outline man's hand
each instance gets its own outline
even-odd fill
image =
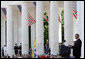
[[[73,45],[69,45],[67,46],[71,48],[72,46]]]

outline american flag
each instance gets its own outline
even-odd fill
[[[76,19],[77,19],[77,15],[78,17],[77,12],[77,1],[73,1],[73,15],[75,18]]]
[[[59,15],[58,18],[58,20],[61,24],[61,19]],[[44,14],[44,18],[46,19],[47,23],[49,23],[48,20]]]
[[[7,19],[7,8],[2,8],[2,10],[6,19]]]
[[[28,13],[28,17],[29,21],[28,19],[28,25],[31,26],[31,25],[36,23],[36,22],[30,14],[31,13]]]
[[[58,18],[58,20],[61,24],[61,19],[59,15]]]
[[[33,18],[30,14],[29,12],[28,14],[28,26],[32,26],[31,25],[36,23],[35,19],[33,19]],[[21,14],[22,11],[22,9],[21,5],[17,5],[18,8]]]

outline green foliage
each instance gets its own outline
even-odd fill
[[[61,14],[61,18],[62,30],[62,43],[64,43],[65,42],[64,37],[64,10],[62,10]]]
[[[44,19],[44,44],[48,44],[49,39],[48,34],[48,24],[45,18]],[[64,43],[65,42],[64,37],[64,10],[62,10],[61,14],[61,18],[62,30],[62,43]],[[48,20],[48,16],[47,12],[44,12],[44,14]]]
[[[45,18],[44,19],[44,44],[48,44],[48,24]],[[48,16],[47,12],[44,12],[44,14],[48,20]]]
[[[61,15],[61,21],[63,22],[61,22],[63,26],[64,24],[64,10],[62,10]]]

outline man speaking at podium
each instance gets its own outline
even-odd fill
[[[73,56],[76,58],[80,58],[81,54],[81,45],[82,43],[79,37],[79,34],[75,34],[75,37],[76,41],[74,41],[74,46],[70,45],[68,46],[71,47],[73,50]]]

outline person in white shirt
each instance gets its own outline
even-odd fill
[[[4,45],[4,56],[7,56],[7,47],[8,46]]]

